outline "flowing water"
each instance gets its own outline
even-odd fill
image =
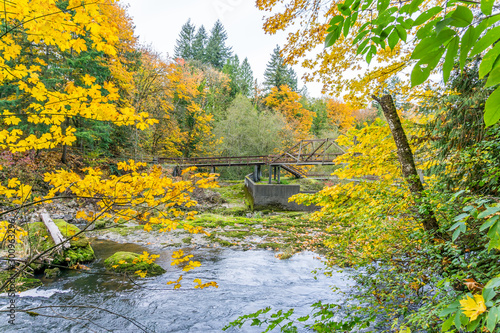
[[[273,310],[295,308],[297,314],[304,315],[310,313],[310,305],[316,301],[333,302],[341,300],[342,292],[330,290],[332,286],[347,291],[352,284],[347,273],[335,273],[332,278],[318,274],[315,278],[311,271],[323,266],[314,253],[301,253],[287,260],[277,260],[273,252],[261,250],[243,251],[228,249],[184,249],[185,253],[192,254],[203,266],[184,274],[183,287],[174,291],[166,283],[177,278],[182,273],[181,269],[170,265],[171,249],[153,250],[134,244],[120,244],[108,241],[94,240],[93,245],[98,260],[88,265],[91,271],[68,271],[55,280],[44,280],[44,286],[24,293],[16,301],[16,306],[20,308],[43,306],[94,306],[111,311],[83,308],[59,308],[32,310],[55,317],[33,316],[17,312],[15,326],[9,325],[6,320],[0,320],[0,332],[117,332],[221,332],[222,327],[239,316],[270,306]],[[156,262],[167,269],[167,273],[161,276],[131,281],[112,275],[107,275],[103,265],[103,260],[119,250],[141,253],[145,251],[162,255]],[[216,281],[220,288],[194,289],[192,280],[199,277],[203,282]],[[241,329],[231,329],[227,332],[260,332],[264,330],[246,325]],[[1,297],[1,307],[5,308],[7,298]]]

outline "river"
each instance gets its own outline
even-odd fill
[[[319,300],[326,302],[337,302],[343,299],[342,291],[348,291],[353,284],[348,273],[337,272],[331,278],[320,274],[312,275],[312,271],[323,266],[316,254],[309,252],[298,254],[287,260],[276,259],[273,251],[257,250],[246,251],[224,248],[185,248],[184,252],[195,256],[202,266],[185,274],[183,288],[174,291],[166,283],[183,273],[179,268],[170,266],[170,259],[173,249],[154,250],[135,244],[122,244],[101,240],[94,240],[92,244],[98,259],[89,265],[90,271],[66,271],[56,280],[44,280],[44,286],[22,293],[15,303],[18,308],[71,305],[96,306],[127,317],[147,332],[191,332],[200,333],[221,332],[222,327],[239,316],[270,306],[275,310],[294,308],[299,315],[310,314],[310,305]],[[139,328],[125,318],[100,310],[85,308],[53,308],[33,311],[50,315],[55,317],[33,316],[17,312],[15,325],[7,325],[7,319],[0,321],[0,332],[142,332]],[[133,283],[117,276],[107,275],[103,265],[104,259],[117,251],[148,252],[162,255],[156,262],[167,269],[167,273],[154,278],[138,279]],[[192,280],[199,277],[203,282],[216,281],[220,288],[194,289]],[[227,332],[262,332],[259,328],[246,325],[241,329],[231,329]],[[5,308],[6,297],[2,297],[2,308]],[[330,287],[336,287],[338,291],[332,291]],[[71,317],[66,320],[60,316]]]

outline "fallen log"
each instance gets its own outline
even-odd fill
[[[40,213],[43,222],[47,228],[54,241],[56,245],[63,243],[62,246],[66,249],[71,247],[70,246],[69,242],[62,243],[64,242],[65,239],[57,226],[51,218],[47,211]]]

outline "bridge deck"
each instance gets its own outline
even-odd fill
[[[315,156],[310,156],[306,161],[300,158],[292,155],[288,156],[271,155],[267,156],[243,156],[221,157],[205,157],[184,159],[170,158],[159,158],[158,163],[186,167],[194,166],[201,167],[236,166],[270,165],[331,165],[335,164],[334,159],[343,154],[337,153],[339,154],[323,154]]]

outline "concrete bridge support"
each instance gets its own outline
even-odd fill
[[[280,183],[280,176],[281,168],[280,166],[276,166],[270,165],[269,168],[269,184],[272,184],[272,179],[276,180],[279,185]]]
[[[262,174],[261,165],[256,165],[254,166],[254,170],[253,177],[255,182],[259,182],[261,180]]]

